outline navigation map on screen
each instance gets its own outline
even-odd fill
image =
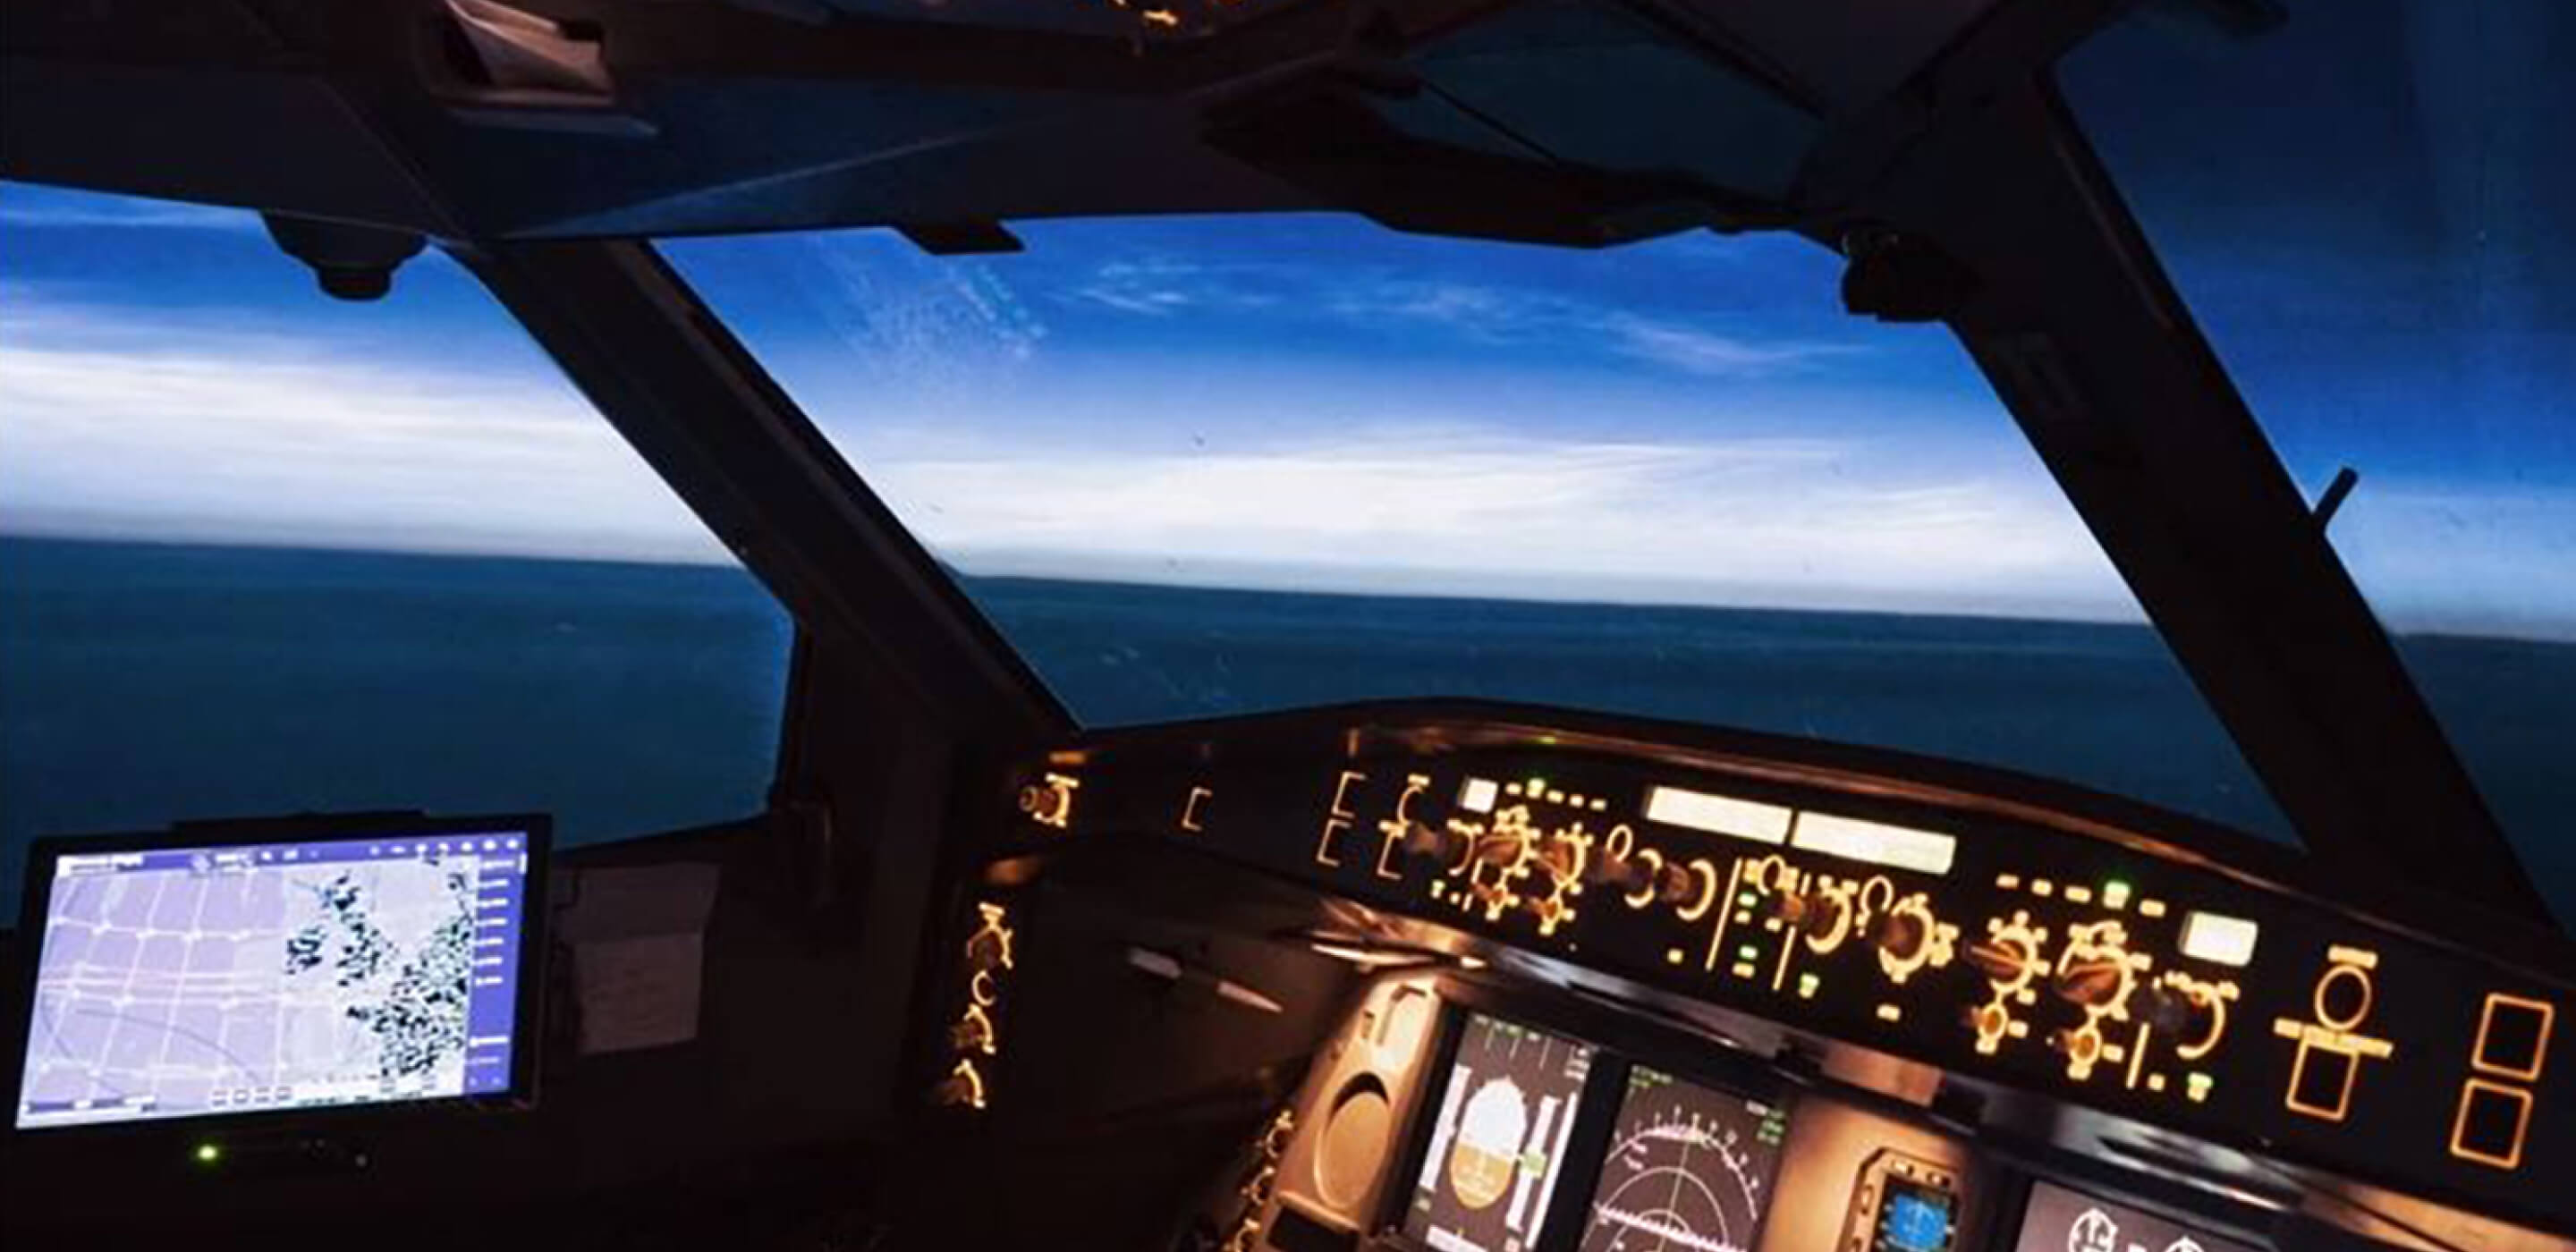
[[[21,1128],[268,1111],[324,1105],[450,1098],[506,1091],[510,1084],[529,836],[516,830],[263,845],[68,854],[56,858],[46,898],[16,1123]]]

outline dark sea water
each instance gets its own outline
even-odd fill
[[[38,833],[153,828],[184,817],[363,808],[551,811],[567,843],[617,838],[740,816],[759,809],[772,770],[791,626],[757,583],[735,569],[0,538],[0,891],[14,901],[24,842]],[[1124,723],[1384,696],[1476,696],[1560,704],[1906,748],[2064,778],[2286,839],[2284,822],[2156,636],[2137,626],[1869,614],[1667,608],[1218,591],[1019,579],[972,579],[967,589],[1085,721]],[[2563,815],[2576,805],[2576,646],[2416,638],[2406,651],[2503,818],[2538,858],[2563,911],[2576,913],[2576,868]]]

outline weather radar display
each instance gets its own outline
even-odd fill
[[[1405,1223],[1406,1234],[1440,1252],[1518,1252],[1534,1244],[1549,1209],[1593,1053],[1591,1046],[1479,1014],[1466,1017]]]
[[[1640,1065],[1631,1071],[1580,1245],[1582,1252],[1742,1252],[1752,1248],[1767,1208],[1786,1122],[1780,1110],[1743,1096],[1685,1082]]]

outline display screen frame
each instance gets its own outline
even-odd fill
[[[1958,1192],[1911,1179],[1889,1178],[1881,1182],[1881,1193],[1868,1235],[1870,1249],[1874,1252],[1955,1252],[1959,1249],[1962,1199]],[[1909,1201],[1936,1203],[1945,1227],[1941,1241],[1934,1247],[1896,1243],[1887,1237],[1896,1215],[1900,1193]]]
[[[1788,1160],[1788,1139],[1793,1121],[1790,1106],[1774,1091],[1757,1091],[1723,1077],[1623,1052],[1615,1058],[1613,1081],[1609,1084],[1601,1134],[1584,1156],[1591,1166],[1577,1206],[1574,1230],[1560,1246],[1578,1250],[1590,1228],[1592,1215],[1610,1171],[1610,1152],[1616,1145],[1617,1126],[1626,1117],[1629,1102],[1640,1094],[1636,1077],[1642,1069],[1666,1083],[1732,1101],[1763,1105],[1780,1124],[1780,1142],[1768,1145],[1768,1159],[1762,1181],[1766,1191],[1745,1242],[1744,1252],[1758,1252],[1778,1198],[1778,1176]]]
[[[2120,1210],[2120,1216],[2173,1226],[2206,1252],[2271,1252],[2275,1242],[2264,1230],[2263,1211],[2233,1204],[2217,1205],[2195,1192],[2187,1202],[2152,1194],[2160,1190],[2152,1180],[2133,1177],[2114,1179],[2088,1173],[2024,1174],[1991,1219],[1993,1252],[2018,1252],[2028,1232],[2034,1209],[2044,1191],[2054,1191],[2074,1200]],[[2052,1252],[2063,1252],[2063,1240],[2052,1240]]]
[[[1390,1187],[1380,1224],[1401,1247],[1436,1252],[1436,1245],[1413,1229],[1412,1216],[1420,1178],[1430,1156],[1440,1114],[1459,1054],[1475,1018],[1541,1034],[1588,1049],[1587,1069],[1563,1137],[1564,1148],[1536,1222],[1522,1246],[1522,1252],[1549,1252],[1564,1245],[1560,1235],[1570,1211],[1579,1211],[1598,1171],[1597,1144],[1606,1124],[1603,1118],[1605,1068],[1617,1069],[1624,1079],[1624,1061],[1593,1034],[1511,1004],[1498,1004],[1443,988],[1442,1036],[1419,1085],[1402,1170]]]
[[[1552,1201],[1528,1252],[1575,1252],[1593,1194],[1599,1184],[1617,1114],[1632,1067],[1643,1065],[1680,1081],[1761,1102],[1780,1110],[1789,1123],[1779,1158],[1784,1166],[1797,1144],[1802,1088],[1736,1044],[1598,1003],[1564,998],[1501,985],[1467,974],[1446,974],[1436,981],[1440,1010],[1437,1038],[1424,1055],[1423,1077],[1407,1092],[1397,1176],[1383,1191],[1369,1227],[1378,1246],[1414,1252],[1433,1252],[1425,1241],[1405,1232],[1406,1220],[1436,1127],[1439,1099],[1470,1016],[1478,1014],[1592,1047],[1589,1073]]]
[[[14,990],[0,1010],[0,1064],[5,1067],[8,1118],[0,1119],[0,1136],[36,1142],[76,1139],[249,1137],[286,1128],[347,1126],[377,1120],[530,1109],[536,1104],[546,1033],[543,1011],[549,965],[553,820],[547,813],[515,813],[448,816],[370,813],[343,815],[320,814],[182,824],[158,831],[45,837],[30,842],[19,916]],[[374,841],[380,839],[514,834],[525,840],[509,1059],[506,1084],[499,1089],[393,1100],[374,1100],[24,1126],[18,1125],[52,893],[62,857]]]

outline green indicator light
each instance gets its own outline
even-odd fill
[[[211,1142],[197,1144],[193,1152],[193,1159],[201,1165],[211,1166],[219,1162],[222,1154],[219,1145]]]
[[[1739,893],[1738,904],[1744,907],[1752,907],[1757,901],[1756,897],[1752,892]]]
[[[1543,777],[1533,776],[1526,784],[1527,792],[1534,796],[1544,792],[1547,783]]]
[[[1738,953],[1740,958],[1745,961],[1753,961],[1758,959],[1758,947],[1748,944],[1739,947]]]
[[[1820,979],[1818,975],[1811,973],[1805,973],[1801,975],[1800,988],[1802,995],[1812,995],[1820,985]]]
[[[2126,882],[2118,880],[2110,880],[2103,885],[2102,900],[2105,905],[2112,908],[2120,908],[2125,906],[2131,895],[2132,889]]]

